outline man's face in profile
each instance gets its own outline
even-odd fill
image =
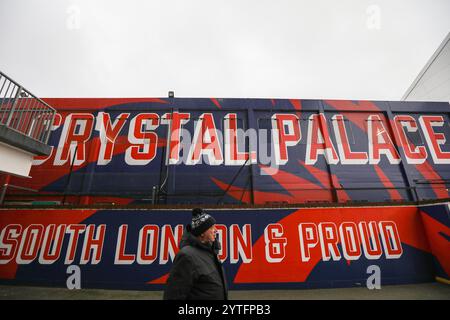
[[[215,225],[213,225],[201,235],[202,241],[205,242],[211,242],[211,243],[215,241],[216,237],[217,229]]]

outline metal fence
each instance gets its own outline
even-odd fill
[[[37,141],[47,144],[56,112],[57,111],[40,99],[35,96],[16,82],[0,71],[0,124],[19,132]]]

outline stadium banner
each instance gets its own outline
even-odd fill
[[[321,288],[397,284],[433,281],[438,269],[440,277],[449,278],[449,246],[450,224],[438,222],[445,216],[435,216],[431,214],[447,205],[430,207],[401,206],[270,209],[212,209],[208,210],[217,220],[218,235],[222,245],[219,258],[223,261],[230,289],[270,289]],[[180,241],[184,227],[191,219],[191,209],[118,209],[114,210],[50,209],[32,209],[26,210],[0,209],[0,281],[4,283],[46,285],[69,287],[77,284],[82,288],[101,288],[155,290],[163,289]]]
[[[450,204],[440,204],[436,205],[421,206],[420,208],[421,215],[426,234],[433,257],[435,269],[436,278],[440,278],[443,282],[450,283]]]
[[[139,205],[164,204],[175,205],[196,203],[203,205],[229,204],[274,205],[281,203],[295,206],[299,204],[364,202],[371,203],[405,203],[440,199],[447,202],[450,197],[450,103],[340,100],[176,98],[172,99],[126,98],[56,98],[44,100],[58,111],[52,123],[42,119],[52,129],[48,143],[51,148],[50,154],[34,157],[30,177],[11,177],[8,184],[19,188],[8,187],[3,201],[9,204],[40,204],[44,203],[82,205],[126,204]],[[0,172],[0,181],[5,179]]]

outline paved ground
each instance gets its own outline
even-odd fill
[[[229,296],[231,300],[312,300],[316,299],[335,300],[345,299],[354,300],[376,300],[380,299],[387,300],[395,299],[406,300],[414,299],[425,300],[450,300],[450,285],[435,282],[409,285],[384,286],[379,290],[369,290],[365,288],[316,289],[304,290],[265,290],[243,291],[230,291]],[[55,299],[64,300],[113,300],[117,299],[126,300],[158,300],[162,299],[162,291],[156,291],[103,290],[93,289],[70,290],[63,288],[54,288],[0,285],[0,300],[14,300],[18,299],[29,300],[51,300]]]

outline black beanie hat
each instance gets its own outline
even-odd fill
[[[210,215],[205,211],[200,208],[194,208],[192,211],[192,215],[191,232],[194,236],[198,236],[200,235],[207,230],[216,223],[216,220]]]

